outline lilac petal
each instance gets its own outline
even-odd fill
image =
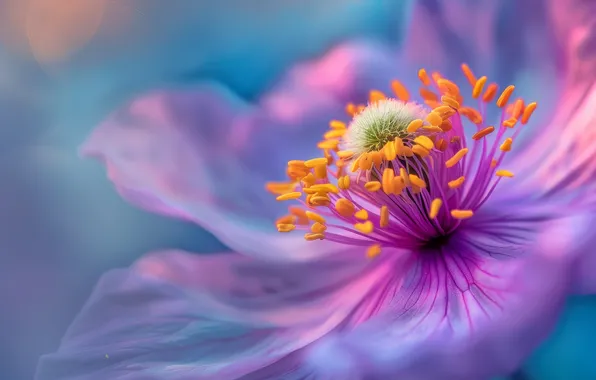
[[[529,241],[528,221],[493,217],[485,213],[470,224],[475,229],[462,229],[463,235],[453,237],[444,253],[444,261],[429,260],[434,265],[424,265],[424,260],[410,271],[402,289],[394,298],[394,302],[379,314],[349,333],[324,340],[310,353],[310,363],[320,376],[341,376],[347,373],[358,373],[380,379],[393,378],[424,380],[478,380],[511,373],[551,330],[563,304],[569,286],[572,258],[566,253],[578,237],[578,224],[586,221],[581,217],[563,219],[546,223],[546,227]],[[522,252],[515,247],[521,241],[525,241],[529,250]]]
[[[337,47],[320,60],[299,65],[253,107],[236,98],[222,87],[213,85],[198,89],[155,92],[141,97],[113,115],[97,128],[82,148],[82,154],[98,157],[107,167],[108,175],[122,195],[130,201],[152,211],[194,221],[211,232],[229,247],[238,252],[278,259],[283,257],[305,259],[324,251],[325,242],[307,243],[297,235],[290,237],[277,235],[273,221],[287,212],[288,203],[275,202],[275,196],[266,192],[264,186],[267,181],[284,180],[286,162],[292,159],[305,159],[320,156],[317,146],[330,120],[343,117],[346,99],[364,100],[368,90],[362,83],[382,83],[387,87],[395,60],[386,47],[364,42],[355,42]]]
[[[385,295],[376,286],[388,287],[392,267],[390,261],[371,262],[362,256],[360,260],[345,260],[342,256],[307,264],[263,264],[241,255],[227,254],[203,256],[176,251],[147,255],[131,269],[114,270],[103,277],[90,299],[69,329],[58,351],[41,359],[36,380],[75,379],[101,380],[146,379],[193,380],[208,379],[228,380],[235,379],[274,380],[282,378],[281,374],[299,374],[305,369],[297,365],[302,348],[339,326],[350,326],[369,316],[382,302]]]

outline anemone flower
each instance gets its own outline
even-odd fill
[[[513,85],[500,86],[462,64],[462,81],[446,79],[449,71],[406,70],[386,48],[369,43],[351,43],[332,50],[321,61],[298,66],[254,106],[247,105],[215,83],[197,90],[156,92],[137,99],[99,126],[83,148],[83,153],[101,158],[119,192],[127,199],[149,210],[197,222],[215,234],[234,253],[208,256],[173,250],[148,254],[129,269],[114,270],[105,275],[67,333],[58,351],[41,359],[37,379],[217,379],[412,379],[473,380],[511,373],[550,331],[568,293],[594,289],[587,270],[576,270],[592,258],[590,229],[595,203],[593,188],[595,144],[583,140],[593,121],[594,92],[591,84],[571,82],[561,92],[557,108],[539,115],[536,100],[519,97]],[[553,79],[534,95],[552,95],[561,90]],[[261,186],[276,173],[284,173],[288,180],[267,183],[268,195]],[[361,96],[364,82],[373,87],[366,100]]]

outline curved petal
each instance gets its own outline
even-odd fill
[[[338,46],[320,61],[303,64],[291,71],[279,85],[263,97],[256,108],[246,104],[220,86],[212,85],[198,89],[155,92],[140,98],[114,114],[96,129],[82,149],[83,154],[99,157],[107,166],[108,174],[122,195],[134,203],[154,211],[195,221],[211,232],[234,251],[275,259],[283,258],[307,259],[321,251],[312,248],[327,245],[320,241],[305,248],[303,238],[280,238],[275,231],[273,221],[286,212],[287,205],[275,201],[275,197],[265,191],[265,182],[285,179],[285,163],[292,159],[320,156],[316,145],[321,139],[329,120],[342,117],[346,99],[364,100],[371,82],[389,88],[389,75],[395,59],[384,46],[363,42]]]
[[[339,326],[350,326],[366,318],[382,304],[386,294],[379,290],[391,288],[393,261],[371,262],[360,255],[360,260],[346,260],[343,256],[308,264],[283,265],[258,263],[244,256],[231,254],[200,256],[177,251],[147,255],[130,270],[114,270],[103,277],[88,302],[69,329],[57,353],[42,357],[36,380],[75,379],[97,380],[164,379],[172,380],[231,379],[277,380],[286,375],[293,380],[306,369],[298,365],[302,348]]]
[[[582,217],[543,222],[547,225],[534,235],[531,231],[543,216],[507,216],[492,212],[481,215],[450,240],[441,256],[443,261],[431,256],[419,260],[390,306],[349,333],[325,340],[310,353],[311,365],[323,376],[334,376],[361,371],[362,377],[432,380],[478,380],[511,373],[541,340],[545,338],[555,323],[568,289],[572,258],[567,253],[570,244],[582,235],[577,231],[579,223],[585,222]]]

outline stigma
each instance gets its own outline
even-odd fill
[[[419,102],[413,100],[408,89],[398,81],[391,82],[393,97],[376,90],[371,90],[368,105],[347,104],[348,121],[332,120],[317,147],[321,150],[321,157],[293,160],[287,163],[288,182],[267,183],[267,189],[277,196],[276,200],[296,202],[289,207],[289,213],[276,221],[277,231],[282,232],[302,231],[306,240],[327,240],[366,247],[366,255],[371,258],[379,256],[384,248],[420,249],[433,241],[443,241],[464,223],[470,223],[475,213],[488,199],[503,179],[511,178],[515,175],[501,165],[505,156],[511,149],[523,125],[527,124],[537,105],[513,98],[515,86],[509,86],[499,92],[497,84],[488,82],[487,76],[477,78],[465,63],[461,68],[470,85],[466,100],[459,86],[438,73],[429,74],[423,68],[417,73],[420,81]],[[491,106],[502,110],[500,119],[494,125],[486,120],[487,111]]]

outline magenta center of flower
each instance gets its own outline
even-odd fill
[[[465,64],[461,66],[472,87],[472,102],[478,103],[476,108],[466,105],[457,85],[435,73],[429,78],[424,68],[417,73],[423,85],[419,92],[424,105],[411,101],[409,91],[398,81],[391,82],[395,97],[390,99],[379,91],[371,91],[369,105],[348,105],[347,110],[352,119],[349,123],[333,120],[318,147],[323,151],[320,158],[289,161],[287,172],[290,182],[268,184],[268,190],[278,195],[278,201],[298,200],[302,206],[290,206],[290,214],[277,220],[278,232],[304,230],[306,240],[326,239],[346,244],[368,246],[367,256],[376,257],[384,247],[414,249],[443,244],[465,219],[469,219],[487,200],[504,177],[513,177],[512,172],[500,168],[502,161],[521,129],[517,124],[526,124],[536,107],[536,103],[525,104],[522,98],[510,102],[514,86],[506,87],[497,99],[498,87],[493,83],[486,86],[487,77],[476,78]],[[487,109],[496,97],[496,107],[502,109],[499,125],[489,125],[485,122]]]

